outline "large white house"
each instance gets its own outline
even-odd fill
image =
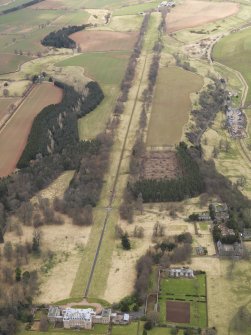
[[[94,324],[107,324],[111,323],[116,324],[128,324],[130,320],[129,314],[119,313],[112,313],[111,309],[103,309],[101,314],[97,314],[92,308],[83,309],[69,308],[63,308],[55,306],[50,306],[48,314],[48,318],[50,322],[63,324],[63,327],[67,329],[74,328],[78,328],[91,329]]]
[[[63,322],[64,328],[80,328],[91,329],[92,327],[92,317],[96,314],[93,309],[90,308],[86,309],[82,309],[66,308],[63,312]]]

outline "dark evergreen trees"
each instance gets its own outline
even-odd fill
[[[124,250],[130,250],[131,248],[131,246],[129,238],[127,233],[126,233],[122,236],[121,241],[121,243]]]
[[[65,27],[57,31],[49,33],[41,42],[41,44],[45,46],[49,46],[57,48],[76,48],[76,42],[69,38],[69,34],[70,35],[74,33],[85,29],[88,25],[83,25],[79,26],[73,26]]]
[[[177,155],[182,171],[182,175],[176,179],[143,179],[136,182],[136,183],[130,187],[135,197],[136,198],[141,192],[144,202],[153,202],[176,201],[180,201],[186,198],[194,197],[201,193],[205,190],[203,179],[201,175],[199,167],[196,161],[191,156],[187,147],[183,142],[177,148]]]

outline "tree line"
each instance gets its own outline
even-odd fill
[[[127,100],[129,91],[132,85],[132,84],[135,74],[137,64],[137,60],[141,53],[142,47],[143,47],[144,37],[146,31],[148,26],[150,17],[150,13],[146,13],[144,17],[139,33],[139,35],[136,42],[134,46],[133,52],[130,57],[126,71],[120,87],[121,89],[121,93],[118,99],[115,107],[114,112],[115,115],[119,115],[123,113],[124,111],[124,104]]]
[[[192,237],[190,233],[182,233],[182,234],[169,238],[164,236],[158,239],[154,246],[148,250],[146,254],[141,257],[138,261],[136,265],[136,269],[137,273],[136,279],[134,287],[134,293],[136,297],[138,304],[140,305],[144,304],[148,291],[148,287],[150,280],[150,276],[154,265],[158,265],[166,267],[169,267],[170,265],[189,261],[191,257],[192,253]]]
[[[137,181],[132,185],[128,186],[136,199],[141,192],[144,202],[156,202],[175,201],[179,201],[183,200],[188,197],[193,197],[198,195],[205,191],[205,185],[199,167],[197,163],[192,157],[185,143],[181,142],[177,148],[177,157],[183,174],[175,179],[161,179],[157,180],[153,179],[142,179]]]
[[[88,24],[84,24],[80,26],[73,26],[65,27],[57,31],[52,32],[50,33],[41,40],[41,44],[45,46],[48,46],[58,48],[76,48],[76,42],[69,38],[70,35],[76,32],[84,30],[86,27],[91,26]]]
[[[33,5],[43,1],[45,0],[33,0],[28,2],[27,2],[11,8],[4,10],[0,12],[0,15],[5,15],[15,11],[17,11],[21,9],[26,8]]]
[[[199,98],[199,102],[200,108],[192,110],[192,114],[195,122],[195,125],[192,130],[186,133],[186,135],[190,142],[195,145],[198,145],[202,136],[204,132],[211,124],[214,120],[216,115],[219,111],[224,111],[226,107],[226,103],[228,95],[226,89],[225,91],[224,83],[216,78],[212,77],[213,83],[208,84],[206,89],[201,92]]]

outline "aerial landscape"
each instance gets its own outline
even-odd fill
[[[0,0],[0,306],[0,335],[74,335],[79,334],[104,335],[251,335],[251,26],[251,0],[239,0]]]

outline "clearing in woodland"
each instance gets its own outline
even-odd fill
[[[170,33],[184,29],[189,28],[195,27],[227,17],[233,15],[238,12],[239,8],[239,4],[235,3],[225,2],[217,2],[201,1],[187,0],[180,5],[176,6],[167,16],[166,20],[168,33]]]
[[[190,94],[199,91],[203,84],[203,79],[198,75],[177,67],[167,67],[159,69],[155,93],[153,100],[153,105],[148,129],[147,140],[147,146],[157,146],[174,145],[178,143],[181,139],[183,128],[189,117],[189,110],[191,106]]]
[[[106,51],[127,50],[131,50],[135,43],[138,33],[136,32],[124,32],[102,31],[81,31],[73,34],[69,37],[73,40],[80,46],[81,50],[85,52],[90,51],[88,52],[95,51]]]
[[[11,118],[0,132],[0,155],[1,159],[0,164],[0,177],[6,176],[13,172],[20,157],[26,144],[29,133],[34,119],[44,107],[53,104],[60,103],[62,96],[62,90],[50,84],[44,83],[36,86]]]
[[[215,60],[231,68],[240,72],[243,76],[247,83],[249,87],[246,102],[247,106],[251,104],[251,89],[250,91],[251,83],[251,28],[248,28],[235,33],[231,33],[231,34],[221,39],[215,46],[213,52],[213,56]]]

